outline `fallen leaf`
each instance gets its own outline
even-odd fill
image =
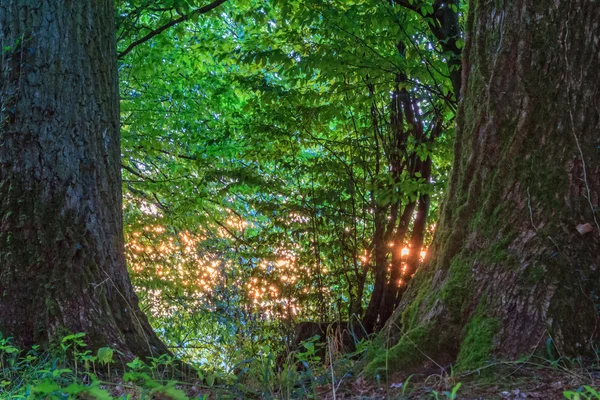
[[[588,233],[593,231],[593,228],[591,224],[587,223],[585,224],[581,224],[576,227],[577,231],[582,235],[584,235]]]

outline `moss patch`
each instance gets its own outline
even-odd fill
[[[494,348],[494,338],[501,326],[500,321],[487,315],[487,303],[483,300],[478,307],[476,312],[469,323],[466,327],[466,335],[461,345],[459,354],[457,360],[457,370],[463,370],[474,369],[482,366],[490,359],[490,355]]]
[[[432,335],[431,325],[426,324],[411,330],[404,334],[398,343],[389,349],[381,348],[377,350],[372,361],[365,368],[365,375],[369,378],[374,378],[378,375],[382,376],[388,373],[393,373],[402,368],[412,366],[425,359],[424,353],[431,349],[436,340]]]
[[[426,271],[418,270],[411,284],[418,288],[417,295],[407,308],[401,313],[401,324],[402,330],[406,332],[414,328],[417,324],[420,308],[425,298],[430,292],[432,279],[432,275]]]
[[[440,295],[443,302],[447,305],[453,319],[459,320],[461,315],[463,315],[469,301],[471,293],[468,288],[472,280],[472,260],[459,255],[453,259],[449,269],[449,276],[447,281],[441,290]]]
[[[547,268],[541,261],[535,261],[526,268],[519,282],[523,284],[527,287],[531,287],[537,284],[541,281],[545,279],[547,272]]]

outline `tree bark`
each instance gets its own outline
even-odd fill
[[[0,5],[0,240],[0,331],[13,337],[22,345],[51,342],[70,332],[85,332],[89,347],[110,346],[123,352],[125,358],[163,354],[168,351],[157,338],[140,309],[128,275],[124,254],[120,166],[119,107],[113,2],[109,0],[55,2],[51,1],[1,0]]]
[[[362,324],[366,332],[370,333],[374,331],[381,320],[380,315],[381,306],[384,296],[387,283],[388,271],[388,248],[385,241],[385,207],[376,206],[375,217],[374,248],[373,252],[375,257],[374,268],[374,284],[370,299],[362,320]]]
[[[385,297],[382,306],[382,321],[387,321],[393,313],[394,309],[397,305],[397,298],[401,287],[400,280],[402,277],[403,259],[402,252],[408,232],[410,221],[412,218],[416,204],[414,201],[409,201],[404,209],[396,230],[394,234],[393,245],[391,257],[391,269],[389,281],[386,288]]]
[[[600,51],[600,3],[583,0],[515,0],[495,2],[471,1],[463,66],[463,101],[459,110],[454,166],[436,234],[425,265],[419,270],[381,337],[392,337],[389,366],[397,367],[423,357],[414,347],[438,360],[456,360],[460,368],[475,368],[495,357],[512,359],[544,347],[549,338],[562,355],[585,355],[600,332],[598,316],[600,256],[600,233],[598,209],[600,205]],[[385,364],[384,356],[375,356],[368,369],[373,372]],[[577,230],[586,224],[590,232],[582,234]]]
[[[423,246],[427,224],[427,219],[429,214],[430,202],[430,196],[426,193],[422,193],[419,195],[417,211],[413,225],[413,227],[409,249],[409,254],[406,263],[406,270],[403,272],[407,282],[416,271],[421,257],[421,251]],[[432,160],[429,156],[423,163],[421,170],[422,177],[429,183],[430,182],[431,168],[431,164]]]

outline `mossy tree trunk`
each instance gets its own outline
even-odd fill
[[[600,253],[599,211],[600,201],[600,54],[600,3],[586,0],[522,0],[486,2],[474,0],[471,4],[463,63],[462,102],[459,113],[454,166],[435,238],[424,267],[419,270],[381,337],[391,337],[387,366],[396,367],[410,364],[423,357],[414,345],[435,359],[457,361],[459,368],[475,368],[494,357],[513,358],[544,348],[549,337],[562,355],[585,355],[600,332],[598,324]],[[385,365],[386,355],[380,355],[369,365],[369,372]]]
[[[120,167],[119,106],[113,0],[49,1],[12,0],[0,3],[0,332],[14,337],[20,344],[47,343],[69,332],[84,332],[91,347],[110,346],[123,352],[126,358],[167,352],[165,346],[158,340],[138,306],[138,301],[129,279],[124,256]]]

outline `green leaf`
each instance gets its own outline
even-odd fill
[[[113,358],[114,350],[108,347],[103,347],[98,349],[97,354],[97,358],[100,363],[104,365],[105,365],[112,362]]]
[[[206,375],[205,379],[207,386],[211,387],[214,385],[215,381],[215,374],[213,373],[211,373]]]

